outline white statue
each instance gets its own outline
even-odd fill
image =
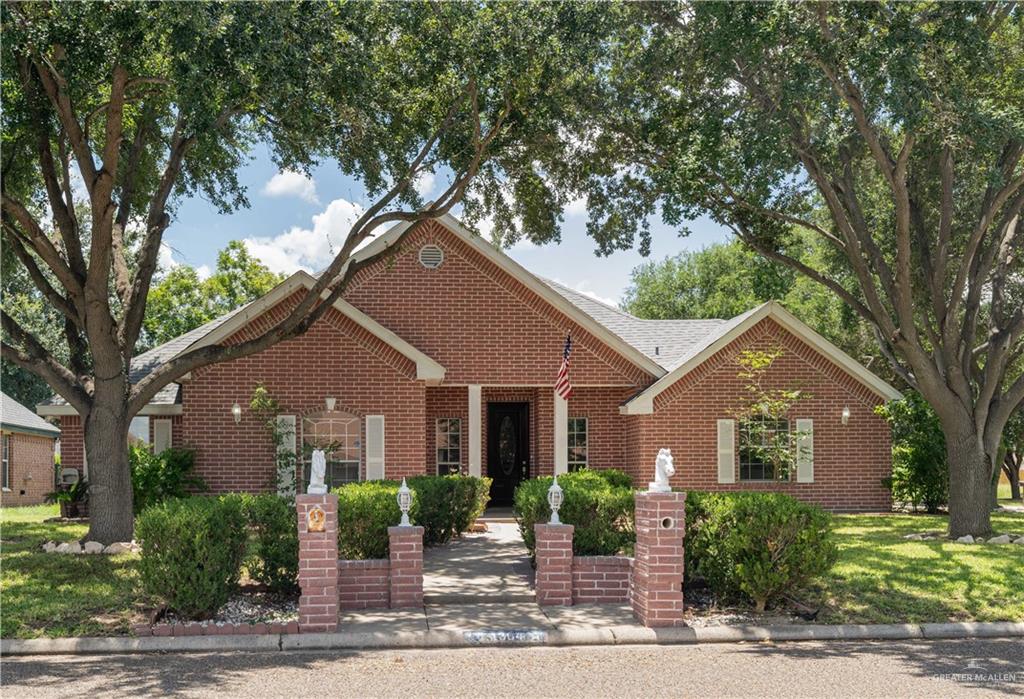
[[[673,459],[670,449],[664,448],[659,450],[656,460],[655,469],[655,481],[649,484],[648,492],[671,492],[671,488],[669,484],[669,478],[674,475],[675,471],[673,463]]]
[[[307,493],[321,495],[327,493],[327,488],[325,484],[326,462],[325,454],[323,450],[313,450],[311,457],[311,469],[310,482]]]

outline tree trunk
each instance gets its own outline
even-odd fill
[[[971,429],[953,431],[946,429],[946,446],[950,472],[949,493],[949,535],[954,538],[970,534],[974,536],[987,536],[991,531],[990,512],[992,461],[985,452],[981,437]]]
[[[1009,451],[1005,457],[1002,466],[1002,470],[1006,473],[1011,489],[1011,500],[1022,500],[1020,481],[1020,458]]]
[[[91,411],[84,420],[85,445],[88,468],[90,526],[87,539],[107,544],[132,540],[134,523],[131,478],[127,450],[127,440],[130,420],[124,400],[111,397],[104,399],[97,395]]]

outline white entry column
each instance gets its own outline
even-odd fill
[[[567,433],[568,413],[567,400],[562,397],[555,391],[553,395],[554,401],[554,472],[557,476],[568,472],[568,440]]]
[[[482,475],[482,387],[478,385],[468,385],[468,450],[469,476],[479,477]]]

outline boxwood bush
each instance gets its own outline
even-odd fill
[[[410,512],[411,523],[424,526],[424,546],[433,546],[442,544],[468,530],[483,511],[489,499],[490,479],[453,475],[443,476],[419,476],[408,478],[407,483],[413,494],[413,503]],[[342,558],[355,559],[385,558],[388,554],[388,527],[400,524],[401,512],[397,504],[397,495],[400,483],[396,481],[367,481],[343,485],[333,491],[339,495],[339,554]]]
[[[831,517],[819,508],[801,502],[787,495],[775,493],[711,493],[689,492],[686,505],[686,569],[688,578],[702,577],[718,596],[724,599],[744,598],[752,601],[757,611],[762,611],[784,595],[794,593],[814,579],[826,573],[836,562],[837,550],[832,533]]]
[[[242,562],[245,556],[247,535],[241,497],[233,495],[218,497],[196,497],[169,500],[149,507],[137,517],[136,534],[142,547],[139,571],[144,590],[149,594],[161,599],[173,610],[189,618],[202,619],[213,615],[228,599],[237,586]]]
[[[250,536],[250,544],[245,566],[251,579],[266,585],[274,592],[289,593],[298,590],[298,540],[296,511],[294,501],[272,493],[243,496],[243,508]]]
[[[635,540],[634,523],[634,495],[629,476],[621,471],[607,470],[582,470],[560,476],[559,483],[563,490],[564,500],[559,513],[561,522],[574,525],[573,550],[575,555],[613,555],[632,549]],[[553,479],[549,476],[522,481],[514,493],[515,510],[523,540],[532,558],[535,553],[534,524],[548,521],[551,515],[546,496]]]
[[[424,527],[424,546],[434,546],[446,543],[463,532],[467,531],[483,512],[489,499],[491,479],[452,475],[440,476],[418,476],[407,479],[408,486],[414,491],[419,504],[418,511],[413,522]]]

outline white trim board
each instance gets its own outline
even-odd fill
[[[692,354],[681,363],[650,386],[620,406],[620,413],[627,415],[652,414],[655,397],[661,393],[763,319],[770,318],[838,366],[874,393],[886,400],[894,400],[903,396],[898,390],[871,372],[851,357],[794,316],[773,299],[723,325],[719,333],[712,335],[713,340]]]

